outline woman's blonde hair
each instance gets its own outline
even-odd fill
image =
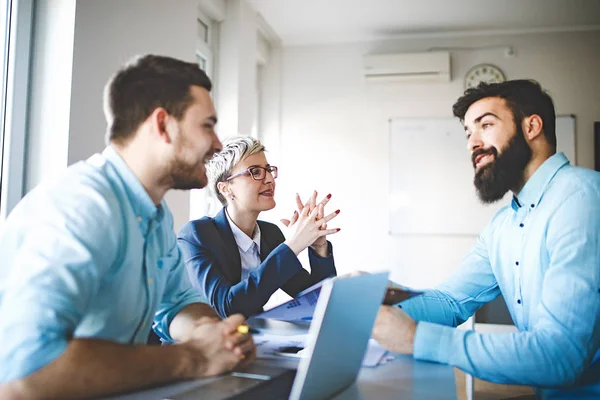
[[[232,175],[232,171],[239,162],[254,154],[265,151],[265,147],[259,140],[249,136],[237,136],[224,140],[222,143],[223,147],[222,151],[214,155],[207,165],[207,173],[209,180],[209,185],[223,206],[225,206],[227,202],[223,195],[218,191],[218,183],[226,181]]]

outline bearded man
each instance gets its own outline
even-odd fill
[[[475,174],[474,185],[482,203],[492,203],[503,198],[509,190],[512,194],[511,202],[499,210],[484,229],[457,271],[439,287],[395,306],[382,306],[372,335],[390,351],[412,355],[417,359],[452,365],[476,377],[497,383],[531,385],[539,398],[599,398],[600,391],[600,173],[571,165],[563,153],[556,153],[555,112],[552,100],[536,81],[515,80],[497,84],[482,84],[466,91],[452,108],[464,126]],[[509,311],[519,332],[512,334],[484,334],[455,328],[500,294],[504,297]]]

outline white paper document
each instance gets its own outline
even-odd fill
[[[287,352],[290,348],[304,348],[305,343],[308,335],[306,334],[291,336],[285,336],[266,334],[262,334],[253,336],[257,349],[257,357],[260,358],[303,357],[304,350]],[[385,361],[386,357],[384,357],[387,351],[373,339],[370,339],[363,360],[362,367],[376,367]]]
[[[253,337],[257,350],[257,358],[269,358],[282,356],[280,352],[286,348],[295,347],[304,348],[306,337],[307,339],[307,334],[288,336],[265,334],[255,335]],[[292,352],[289,356],[293,356]]]
[[[384,356],[388,351],[373,339],[369,339],[368,346],[363,360],[362,367],[375,367],[381,364],[384,360]]]
[[[282,321],[295,322],[308,322],[312,321],[315,307],[323,284],[327,281],[335,278],[331,277],[323,280],[299,293],[296,297],[253,317],[263,319],[274,319]],[[387,290],[385,295],[383,304],[392,305],[416,296],[423,294],[423,291],[413,289],[390,281],[390,285]]]
[[[270,319],[275,319],[283,321],[298,322],[310,322],[313,316],[315,307],[320,293],[321,287],[324,282],[332,278],[328,278],[316,284],[301,292],[294,298],[286,302],[253,317],[255,318]]]

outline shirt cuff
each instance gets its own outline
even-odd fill
[[[450,357],[453,347],[452,343],[457,340],[461,340],[467,332],[455,328],[428,322],[419,322],[416,330],[413,353],[415,359],[440,363],[450,364]]]
[[[206,304],[205,298],[201,295],[198,294],[187,298],[183,301],[179,303],[174,307],[170,309],[163,321],[155,321],[155,326],[153,327],[155,331],[160,338],[163,343],[175,343],[175,340],[171,337],[170,332],[170,325],[172,321],[175,317],[182,309],[191,304],[200,303]]]
[[[333,255],[333,251],[331,242],[327,241],[327,256],[323,257],[318,254],[315,250],[313,250],[311,246],[308,247],[309,251],[309,254],[313,254],[311,255],[320,259],[328,259],[332,257]]]

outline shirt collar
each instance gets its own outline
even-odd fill
[[[238,246],[242,251],[247,252],[251,247],[253,243],[255,243],[260,254],[261,233],[258,224],[256,224],[252,238],[245,234],[233,221],[230,217],[226,208],[225,213],[233,234],[235,240]]]
[[[164,208],[161,203],[158,207],[155,205],[147,192],[137,177],[131,170],[127,164],[115,150],[112,146],[107,146],[101,155],[115,168],[124,185],[128,199],[139,222],[156,218],[160,221],[164,215]]]
[[[525,206],[533,208],[537,207],[545,191],[559,169],[568,164],[570,162],[562,152],[555,154],[549,158],[538,168],[530,179],[526,183],[516,197],[513,194],[512,207],[515,211],[522,206]]]

